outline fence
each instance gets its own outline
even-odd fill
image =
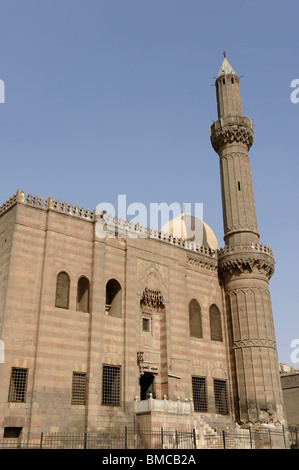
[[[289,430],[290,430],[291,446],[294,449],[299,449],[299,428],[295,427],[290,427]]]
[[[283,428],[280,430],[268,428],[261,428],[257,430],[247,429],[240,429],[236,432],[234,432],[223,430],[217,433],[211,434],[207,434],[203,437],[205,442],[204,447],[210,449],[282,449],[299,448],[299,429],[295,428]]]
[[[136,431],[125,426],[123,430],[117,430],[89,433],[41,433],[41,439],[27,442],[23,442],[19,439],[3,439],[0,443],[0,448],[28,448],[51,449],[148,449],[196,449],[196,435],[194,429],[188,430],[172,430],[160,428],[156,429],[144,429]]]
[[[122,429],[91,433],[41,433],[40,439],[25,441],[20,438],[8,438],[0,440],[0,449],[68,449],[104,449],[108,450],[117,449],[192,449],[200,448],[211,449],[273,449],[277,448],[294,449],[299,449],[299,428],[285,428],[280,431],[272,429],[261,429],[254,431],[250,429],[240,429],[236,432],[224,430],[201,436],[199,432],[194,429],[188,430],[173,430],[161,428],[153,429],[140,429],[136,430],[126,427]]]

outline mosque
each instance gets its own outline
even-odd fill
[[[251,120],[243,116],[238,76],[224,56],[215,84],[218,118],[210,128],[211,145],[219,157],[224,233],[224,247],[219,247],[214,232],[208,225],[185,212],[170,220],[160,231],[119,219],[108,214],[83,209],[54,199],[29,195],[19,190],[0,207],[1,282],[0,287],[0,337],[5,349],[5,360],[0,365],[0,435],[28,439],[38,438],[41,432],[90,432],[122,426],[195,428],[248,427],[280,427],[286,425],[269,288],[269,281],[274,271],[274,259],[271,249],[260,242],[248,154],[253,142],[253,128]]]

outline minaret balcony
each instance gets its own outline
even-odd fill
[[[248,150],[251,146],[253,142],[254,133],[253,128],[252,121],[246,117],[237,115],[238,116],[230,116],[223,118],[221,118],[214,122],[210,128],[210,136],[212,145],[217,154],[224,145],[236,143],[241,143],[245,144]]]
[[[250,243],[252,244],[229,245],[222,248],[218,251],[219,272],[229,271],[231,272],[236,270],[241,272],[257,270],[260,272],[266,274],[269,280],[274,272],[274,267],[275,263],[272,251],[270,248],[263,244],[258,244]]]

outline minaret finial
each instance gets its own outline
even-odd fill
[[[225,59],[226,56],[226,51],[223,51],[223,55]]]

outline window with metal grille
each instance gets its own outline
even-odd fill
[[[214,379],[214,389],[215,403],[216,413],[225,415],[228,414],[228,410],[227,389],[227,385],[225,380]]]
[[[207,410],[207,403],[206,382],[206,378],[202,377],[192,377],[193,400],[194,406],[194,411],[197,412],[206,412]]]
[[[86,373],[78,372],[73,372],[72,391],[72,399],[71,403],[74,404],[78,404],[85,405],[86,401]]]
[[[11,373],[8,401],[11,402],[25,402],[26,400],[27,376],[28,378],[28,369],[20,368],[12,368]]]
[[[119,366],[103,365],[102,393],[102,405],[111,406],[120,406],[120,377],[121,367]]]

